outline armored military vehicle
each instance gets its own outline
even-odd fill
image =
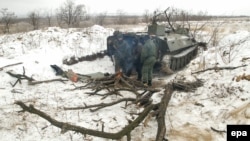
[[[134,60],[133,64],[134,68],[136,68],[137,72],[140,71],[141,66],[139,62],[140,50],[138,47],[142,46],[149,37],[148,35],[150,34],[154,34],[155,35],[154,39],[156,46],[157,44],[158,51],[158,55],[157,62],[154,68],[163,71],[167,71],[171,70],[172,72],[180,69],[186,66],[190,61],[192,59],[197,55],[197,52],[199,43],[194,40],[190,35],[189,37],[189,33],[188,29],[182,28],[178,28],[174,31],[171,30],[162,25],[159,25],[156,24],[148,26],[148,32],[142,33],[119,33],[123,35],[123,40],[126,40],[131,48],[133,53],[134,53]],[[115,30],[114,35],[108,37],[107,40],[107,52],[108,54],[111,58],[115,51],[114,43],[116,39],[116,34],[120,31],[116,31]],[[128,69],[128,70],[132,71],[132,67]],[[129,72],[125,72],[129,74],[131,73]]]

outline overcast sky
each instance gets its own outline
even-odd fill
[[[141,14],[148,10],[152,12],[156,9],[163,10],[171,6],[182,9],[195,12],[200,11],[206,12],[211,15],[246,15],[250,16],[250,0],[75,0],[75,3],[80,4],[84,4],[89,12],[90,14],[104,12],[112,13],[116,13],[118,9],[130,14]],[[53,13],[56,8],[61,6],[66,0],[0,0],[0,8],[7,8],[18,16],[24,15],[25,17],[30,11],[38,10],[42,13],[46,11],[52,10]]]

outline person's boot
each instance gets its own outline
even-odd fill
[[[152,86],[152,80],[148,80],[148,86]]]
[[[143,81],[143,85],[146,86],[148,86],[147,82]]]

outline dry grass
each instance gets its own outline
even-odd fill
[[[245,103],[247,104],[244,104],[229,112],[224,117],[228,120],[238,121],[240,123],[234,123],[237,124],[249,124],[250,122],[250,103]]]
[[[188,123],[178,128],[172,129],[170,131],[168,136],[170,137],[168,138],[170,141],[174,140],[175,141],[212,141],[213,139],[212,135],[211,135],[210,131],[198,128],[198,127]]]

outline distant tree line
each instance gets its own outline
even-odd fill
[[[62,5],[53,12],[52,10],[47,10],[44,14],[37,10],[31,11],[28,13],[26,18],[17,18],[14,12],[8,11],[10,10],[6,8],[0,9],[0,28],[1,32],[5,34],[11,32],[10,28],[14,25],[17,26],[21,26],[24,22],[30,24],[25,28],[19,27],[18,30],[25,29],[32,30],[36,30],[43,27],[58,26],[65,28],[78,27],[83,27],[90,26],[94,24],[103,25],[107,25],[112,24],[116,25],[131,24],[137,24],[141,22],[148,24],[152,22],[155,14],[161,14],[157,17],[157,21],[160,22],[171,20],[171,23],[174,24],[178,22],[195,21],[209,20],[214,17],[209,15],[205,12],[200,12],[196,13],[196,14],[179,9],[171,7],[172,8],[166,8],[169,10],[161,11],[158,9],[151,13],[146,9],[142,15],[128,15],[125,11],[121,10],[117,10],[116,15],[110,15],[105,11],[100,13],[96,15],[88,15],[85,5],[81,4],[77,5],[73,0],[66,0]],[[23,22],[21,25],[17,23]],[[13,33],[18,31],[13,31]]]
[[[54,12],[48,12],[41,16],[41,13],[37,10],[32,11],[28,13],[27,17],[23,19],[31,25],[32,25],[32,30],[37,30],[41,24],[42,22],[40,21],[45,21],[47,22],[47,26],[52,26],[53,18],[56,18],[57,24],[58,25],[64,27],[64,26],[69,27],[79,27],[81,21],[85,20],[86,18],[86,13],[87,13],[84,5],[76,5],[73,0],[66,0],[66,2],[62,5],[55,11],[55,15],[51,14]],[[10,33],[10,28],[11,26],[19,21],[16,16],[14,12],[9,11],[7,8],[4,8],[0,10],[0,23],[1,31],[4,33]]]

